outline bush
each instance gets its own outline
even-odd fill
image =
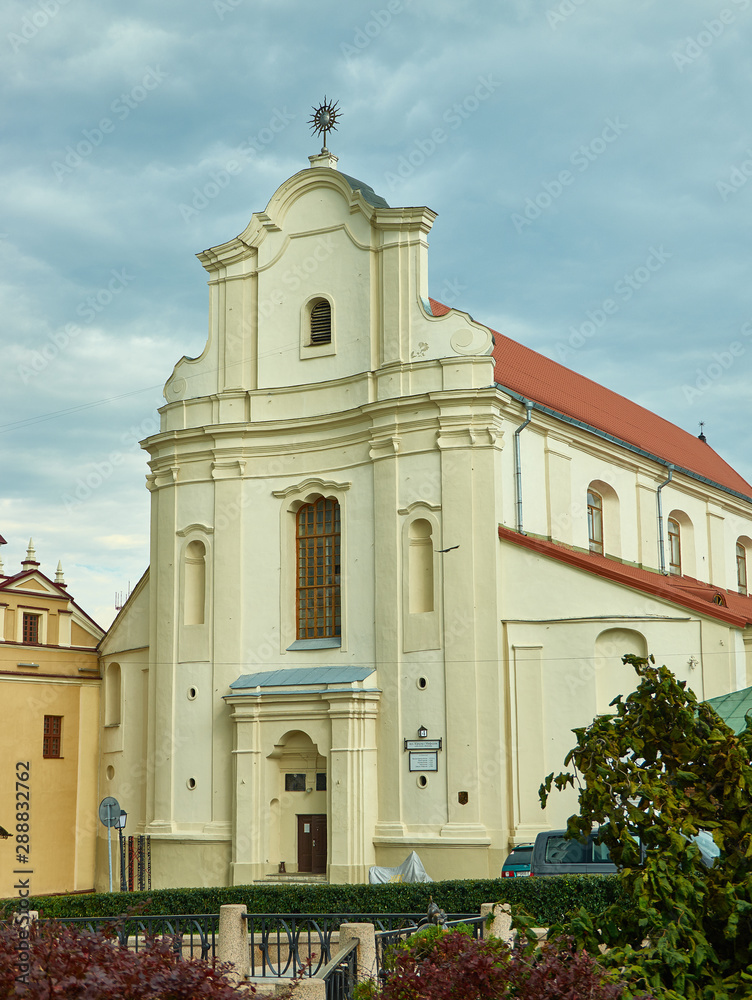
[[[415,935],[395,954],[393,970],[381,989],[372,984],[360,984],[355,991],[356,1000],[471,1000],[514,997],[518,1000],[619,1000],[624,996],[625,985],[609,974],[587,953],[575,950],[570,939],[563,938],[545,945],[539,950],[512,949],[500,939],[476,940],[462,933],[435,931],[431,934]]]
[[[387,884],[258,886],[163,889],[148,892],[83,894],[31,898],[29,908],[40,910],[40,916],[53,918],[118,916],[136,906],[145,914],[219,913],[220,904],[245,903],[249,913],[324,913],[335,914],[416,913],[425,914],[431,894],[447,913],[478,913],[482,903],[499,901],[523,908],[532,915],[539,926],[549,926],[570,910],[583,908],[596,915],[623,899],[616,876],[555,876],[537,879],[531,878],[451,881],[429,883],[391,883]],[[12,913],[18,904],[18,899],[0,901],[0,915]]]
[[[235,989],[224,976],[229,967],[198,960],[182,960],[176,955],[171,938],[150,939],[142,951],[135,953],[122,948],[106,933],[94,933],[52,923],[41,926],[32,923],[27,930],[16,925],[0,926],[0,1000],[20,996],[33,1000],[88,1000],[101,997],[112,997],[121,1000],[197,1000],[235,1000],[247,996],[247,992]]]

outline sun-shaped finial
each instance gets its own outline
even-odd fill
[[[313,108],[314,113],[309,120],[310,125],[313,133],[323,135],[323,142],[322,153],[327,152],[326,144],[327,138],[327,132],[336,130],[341,112],[336,102],[327,102],[326,95],[322,104],[317,108]]]

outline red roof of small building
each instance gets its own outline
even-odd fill
[[[491,329],[494,338],[495,380],[502,388],[510,389],[527,399],[580,422],[719,485],[752,498],[752,487],[705,442],[630,400]],[[451,311],[449,307],[430,298],[432,314],[439,317]]]
[[[614,582],[668,601],[693,611],[741,628],[752,623],[752,598],[683,576],[666,576],[593,553],[580,551],[565,545],[523,534],[500,525],[498,529],[499,538]]]

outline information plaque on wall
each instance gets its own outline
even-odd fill
[[[438,771],[438,752],[421,752],[409,751],[409,772],[422,771]]]
[[[424,739],[414,740],[404,739],[404,751],[436,751],[442,749],[442,738],[437,739]]]

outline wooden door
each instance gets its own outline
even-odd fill
[[[325,814],[307,814],[298,816],[298,868],[299,872],[325,873],[327,861],[327,818]]]

